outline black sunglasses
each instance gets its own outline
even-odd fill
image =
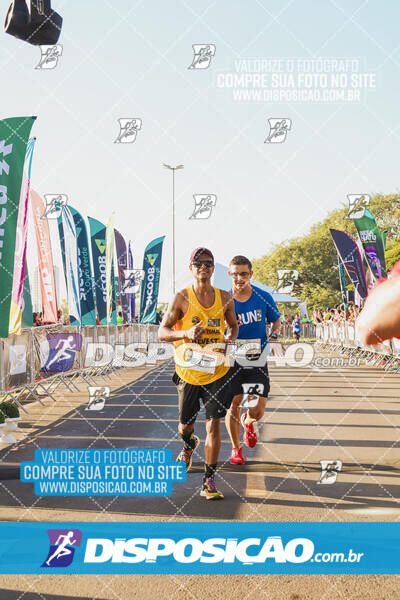
[[[199,268],[203,265],[208,268],[210,268],[214,266],[214,264],[212,260],[193,260],[192,263],[195,267]]]

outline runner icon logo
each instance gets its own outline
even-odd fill
[[[369,205],[370,201],[370,195],[366,194],[348,194],[347,197],[349,205],[348,213],[346,218],[351,219],[362,218],[365,213],[365,208]]]
[[[189,219],[200,220],[208,219],[211,215],[213,207],[216,207],[217,197],[215,194],[194,194],[193,196],[195,203],[194,209],[192,214],[190,215]]]
[[[81,335],[77,333],[55,333],[46,335],[49,346],[49,353],[46,361],[41,370],[45,372],[64,372],[69,370],[72,368],[75,358],[76,352],[80,352],[82,341]]]
[[[322,473],[321,474],[320,479],[316,484],[324,484],[328,485],[333,484],[336,482],[338,474],[342,468],[342,461],[338,460],[322,460],[320,461]]]
[[[45,218],[50,219],[56,219],[61,216],[62,211],[64,207],[68,204],[68,196],[64,194],[44,194],[46,204],[45,211],[40,218],[43,219]]]
[[[212,58],[215,54],[216,50],[215,44],[192,44],[194,55],[191,65],[187,68],[192,69],[207,69],[210,65]]]
[[[286,139],[288,131],[291,131],[292,123],[291,119],[285,118],[269,118],[268,121],[270,129],[269,134],[263,143],[283,143]]]
[[[99,411],[103,409],[105,404],[106,398],[109,398],[110,394],[110,388],[103,386],[88,386],[89,398],[88,405],[85,410]]]
[[[260,396],[262,396],[264,391],[264,384],[260,383],[250,383],[242,384],[243,392],[242,408],[253,408],[258,404]]]
[[[41,56],[40,60],[35,69],[46,70],[54,69],[58,65],[58,61],[63,52],[63,46],[59,44],[55,45],[40,45]]]
[[[48,567],[54,568],[55,567],[68,567],[72,562],[74,557],[75,549],[81,545],[82,537],[82,531],[73,529],[72,530],[62,529],[51,529],[46,531],[49,537],[50,545],[47,557],[41,567],[47,568]]]
[[[138,118],[121,118],[118,119],[120,130],[118,135],[114,143],[131,143],[135,142],[137,135],[137,131],[142,128],[142,119]]]

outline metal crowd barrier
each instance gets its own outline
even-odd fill
[[[0,395],[5,399],[10,396],[24,412],[28,412],[21,400],[27,401],[31,397],[43,404],[43,397],[48,396],[55,402],[54,393],[60,385],[70,391],[79,390],[75,382],[82,380],[89,385],[97,385],[95,378],[100,378],[105,381],[120,368],[124,367],[117,358],[102,366],[88,366],[86,361],[88,345],[92,343],[99,344],[108,344],[114,348],[117,345],[142,344],[142,348],[148,344],[158,342],[158,325],[141,324],[73,327],[74,326],[54,325],[23,329],[22,335],[13,335],[0,340]],[[301,338],[315,337],[315,324],[302,324]],[[50,364],[52,359],[56,357],[58,351],[64,355],[64,362],[62,368]],[[293,337],[293,326],[284,324],[281,337]]]
[[[8,396],[15,401],[23,412],[28,412],[21,400],[27,401],[30,396],[43,404],[43,397],[48,396],[55,402],[54,392],[61,385],[71,391],[80,391],[75,382],[81,379],[88,385],[97,385],[96,377],[106,381],[121,368],[116,359],[102,366],[85,366],[88,343],[109,344],[113,347],[117,344],[127,345],[137,343],[147,344],[158,341],[157,333],[158,325],[129,324],[91,327],[76,327],[60,325],[53,325],[23,329],[21,335],[13,335],[0,340],[0,394],[4,401]],[[57,352],[62,357],[57,362]]]
[[[367,364],[396,372],[400,369],[400,340],[396,339],[387,340],[377,345],[368,345],[362,344],[358,337],[356,328],[354,322],[343,322],[331,323],[316,324],[316,343],[319,348],[339,352],[349,357],[357,357],[363,360]]]

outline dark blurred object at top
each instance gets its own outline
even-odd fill
[[[53,45],[57,43],[61,32],[63,18],[55,11],[51,9],[51,0],[14,0],[9,7],[6,17],[4,26],[5,32],[17,38],[27,42],[33,45]]]

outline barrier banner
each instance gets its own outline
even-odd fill
[[[39,263],[39,273],[42,303],[43,307],[43,321],[50,323],[56,323],[58,319],[56,290],[49,225],[47,218],[43,218],[45,211],[44,203],[40,196],[31,188],[31,201],[34,220],[37,246]]]
[[[161,265],[163,241],[166,236],[162,236],[153,240],[146,248],[144,254],[143,265],[144,277],[141,288],[140,323],[155,323],[157,312],[157,305]]]
[[[81,335],[75,332],[73,333],[64,332],[60,333],[48,333],[46,336],[49,347],[49,353],[46,361],[42,368],[42,372],[50,373],[65,372],[71,369],[77,356],[81,349]]]
[[[106,257],[105,253],[106,249],[106,227],[99,221],[93,218],[88,217],[91,240],[91,245],[94,274],[94,284],[97,313],[100,324],[107,324],[107,307],[106,303],[107,299],[106,288]]]
[[[76,231],[74,220],[69,206],[64,206],[62,210],[62,220],[64,236],[66,268],[67,288],[70,325],[81,325],[81,310],[79,288],[78,263],[78,255]]]
[[[33,328],[32,332],[34,343],[34,376],[35,380],[45,376],[77,369],[80,367],[80,352],[82,343],[82,339],[76,327],[62,326],[54,326],[56,327],[38,328]]]
[[[371,212],[366,207],[362,218],[353,219],[356,228],[364,251],[367,262],[370,267],[375,280],[377,280],[382,277],[387,277],[384,249],[385,243],[381,233]]]
[[[27,271],[26,260],[28,213],[28,204],[30,184],[32,160],[35,140],[31,138],[28,143],[26,152],[20,196],[20,201],[18,213],[15,253],[14,261],[13,282],[10,312],[9,334],[21,334],[22,322],[22,317],[25,277]]]
[[[129,302],[130,308],[130,318],[129,322],[131,323],[134,322],[135,316],[135,293],[131,293]],[[131,244],[132,244],[131,240],[129,241],[128,252],[128,268],[131,272],[134,269],[133,256]]]
[[[9,330],[10,312],[13,284],[13,277],[15,254],[18,216],[20,203],[23,172],[28,141],[32,127],[36,117],[17,117],[0,120],[0,276],[2,283],[0,287],[0,337],[7,338]]]
[[[346,233],[342,231],[334,229],[329,229],[338,253],[342,261],[347,273],[359,294],[364,299],[367,295],[367,288],[365,274],[361,255],[354,239]]]
[[[124,323],[130,323],[130,318],[129,295],[124,291],[125,285],[125,272],[128,268],[127,251],[126,243],[120,232],[116,229],[114,229],[115,242],[118,266],[118,271],[119,291]]]
[[[93,276],[90,261],[90,257],[86,225],[82,216],[77,210],[70,206],[70,210],[74,221],[76,232],[77,242],[78,262],[79,294],[82,325],[96,325],[96,320],[93,289]]]
[[[400,564],[398,560],[400,529],[400,522],[363,523],[359,522],[326,523],[316,522],[207,522],[205,527],[204,522],[54,522],[3,522],[2,527],[2,560],[0,564],[0,574],[155,574],[324,574],[400,574]],[[26,475],[36,478],[36,472],[25,468]],[[93,465],[88,465],[87,472],[94,469]]]
[[[17,335],[9,335],[8,339],[4,340],[3,360],[5,381],[5,391],[30,382],[30,369],[31,359],[30,350],[31,330],[23,331]]]
[[[80,332],[82,337],[81,348],[81,366],[87,367],[85,360],[86,358],[88,345],[92,345],[97,343],[97,326],[86,326],[81,328]]]

